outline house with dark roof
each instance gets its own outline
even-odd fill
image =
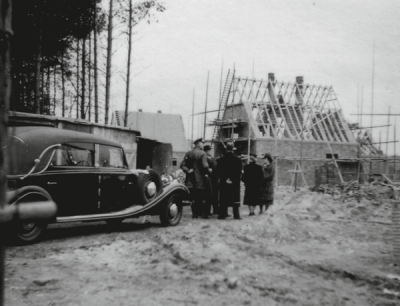
[[[173,168],[179,168],[185,154],[189,149],[187,140],[185,135],[185,131],[181,115],[175,114],[163,114],[160,110],[156,113],[144,112],[139,109],[139,111],[132,111],[128,113],[128,115],[126,127],[131,129],[141,131],[141,137],[158,141],[164,143],[170,143],[172,147]],[[116,111],[112,114],[111,125],[124,126],[125,111]]]

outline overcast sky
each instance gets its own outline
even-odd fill
[[[375,43],[374,113],[387,113],[390,105],[392,113],[400,113],[400,104],[396,90],[400,84],[400,28],[398,20],[400,15],[400,1],[394,0],[373,1],[290,0],[165,0],[166,12],[156,14],[159,23],[143,24],[136,28],[133,56],[130,109],[152,112],[160,110],[164,113],[181,114],[186,128],[189,123],[193,97],[193,89],[195,89],[195,112],[203,111],[206,97],[207,72],[210,72],[208,103],[208,110],[217,109],[222,61],[224,69],[223,77],[225,81],[227,70],[236,67],[236,76],[265,79],[269,72],[274,72],[277,80],[293,82],[296,76],[304,76],[305,83],[333,86],[346,119],[351,122],[357,122],[357,116],[349,115],[357,112],[358,88],[364,86],[364,113],[371,113],[373,57],[373,47]],[[122,78],[117,76],[112,82],[112,110],[120,110],[124,108],[125,87]],[[117,55],[113,59],[116,70],[124,68],[126,61],[126,51],[121,42],[115,41]],[[382,141],[386,141],[386,128],[374,129],[374,135],[377,142],[381,131]],[[387,124],[387,117],[375,116],[373,124]],[[370,117],[363,117],[363,126],[370,126]],[[389,136],[390,140],[394,139],[392,125]],[[389,147],[389,155],[394,152],[392,143]],[[195,132],[202,130],[196,122]],[[207,119],[212,120],[215,114],[210,114]],[[399,143],[396,154],[400,153]]]

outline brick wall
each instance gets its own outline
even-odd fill
[[[326,142],[309,141],[289,140],[278,139],[275,143],[275,139],[265,139],[261,138],[251,141],[251,151],[257,154],[262,154],[268,152],[275,156],[278,151],[279,156],[287,158],[300,157],[300,151],[302,151],[302,156],[309,158],[326,158],[326,154],[331,154]],[[331,147],[334,154],[338,154],[338,159],[357,158],[357,144],[353,143],[331,143]]]
[[[292,173],[287,170],[294,170],[296,163],[300,163],[300,150],[302,150],[302,157],[305,158],[326,159],[326,155],[331,153],[326,143],[324,142],[289,140],[284,140],[278,139],[275,143],[274,139],[258,139],[251,142],[251,151],[259,156],[263,155],[264,153],[269,152],[273,155],[277,155],[276,152],[278,152],[279,157],[283,159],[278,160],[278,172],[277,179],[279,185],[291,185]],[[331,147],[334,154],[338,154],[338,159],[357,158],[357,144],[337,143],[331,143]],[[326,160],[302,160],[302,169],[305,175],[306,180],[309,186],[313,186],[315,183],[315,172],[316,168],[326,163]]]

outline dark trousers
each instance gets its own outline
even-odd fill
[[[239,208],[239,204],[231,203],[220,203],[219,210],[219,218],[226,218],[228,215],[228,207],[231,206],[233,211],[233,214],[235,219],[239,219],[240,217]]]
[[[206,202],[204,210],[206,213],[211,214],[211,207],[213,210],[213,214],[217,214],[218,212],[218,184],[213,181],[212,179],[208,179],[206,189]]]
[[[192,202],[192,213],[193,217],[196,217],[203,216],[205,211],[206,211],[204,207],[205,194],[205,190],[203,189],[197,189],[191,188],[189,189],[190,193]]]
[[[213,214],[218,214],[219,212],[219,199],[218,186],[218,182],[214,182],[212,183],[213,191],[213,200],[212,202]]]

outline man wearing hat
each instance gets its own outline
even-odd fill
[[[220,206],[218,219],[225,219],[228,215],[227,211],[229,206],[233,208],[234,219],[241,219],[239,211],[240,201],[240,180],[242,169],[242,163],[240,158],[234,154],[235,147],[233,141],[228,141],[226,145],[226,153],[222,157],[218,159],[217,166],[217,174],[219,178],[219,202]]]
[[[182,163],[180,167],[186,174],[185,184],[188,188],[190,192],[193,203],[192,204],[192,217],[195,218],[208,215],[208,213],[204,211],[203,202],[205,198],[206,177],[209,173],[209,168],[206,155],[203,149],[204,145],[202,137],[194,141],[195,147],[191,151],[187,152]]]
[[[216,167],[217,163],[215,159],[212,155],[211,145],[205,145],[204,147],[204,151],[206,154],[209,167],[209,172],[210,172],[207,186],[206,187],[206,202],[207,204],[205,209],[210,215],[211,211],[211,207],[212,208],[213,214],[217,214],[218,210],[218,177],[216,173]]]
[[[263,213],[263,206],[265,206],[265,210],[267,210],[269,206],[273,204],[274,194],[274,183],[273,183],[275,172],[275,168],[274,161],[270,153],[265,153],[264,157],[263,158],[264,162],[263,167],[263,181],[261,198],[260,207],[260,213]]]
[[[249,206],[250,216],[255,215],[254,211],[256,206],[261,205],[260,200],[262,188],[263,178],[263,171],[262,166],[257,164],[257,156],[254,154],[250,154],[250,159],[249,164],[244,166],[244,172],[242,176],[242,181],[244,182],[245,186],[244,204]]]

